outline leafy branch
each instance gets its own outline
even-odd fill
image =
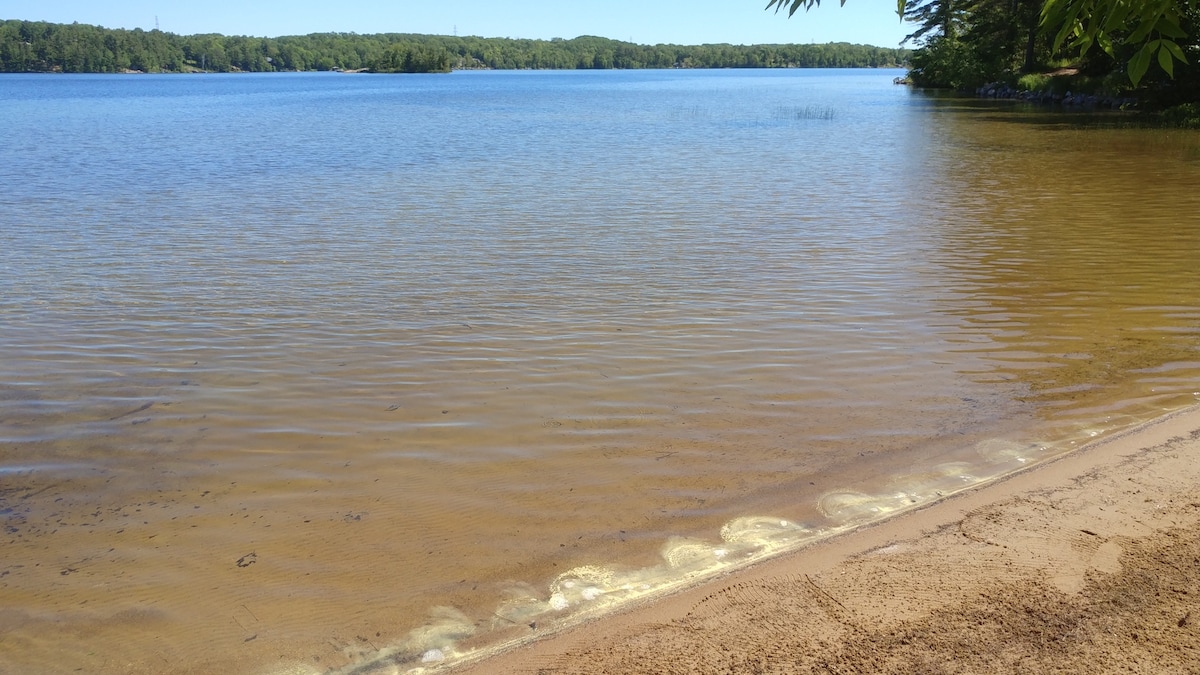
[[[1048,30],[1057,29],[1053,44],[1056,49],[1064,45],[1083,54],[1096,45],[1110,56],[1116,58],[1115,47],[1120,44],[1141,46],[1127,62],[1127,74],[1135,87],[1146,74],[1154,60],[1169,77],[1174,77],[1175,62],[1188,63],[1184,51],[1176,40],[1188,37],[1182,28],[1180,6],[1176,0],[1046,0],[1041,13],[1042,27]]]

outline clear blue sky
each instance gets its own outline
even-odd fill
[[[806,14],[801,10],[793,18],[763,10],[768,0],[609,0],[605,1],[545,0],[211,0],[184,3],[178,0],[0,0],[0,19],[42,20],[58,23],[76,22],[118,28],[153,30],[156,19],[161,30],[180,34],[213,33],[272,37],[320,32],[354,32],[362,34],[389,32],[546,39],[595,35],[643,44],[669,43],[682,44],[729,43],[735,44],[848,42],[893,47],[913,28],[901,24],[895,13],[896,0],[846,0],[845,7],[832,0]]]

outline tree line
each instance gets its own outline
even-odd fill
[[[241,72],[364,70],[379,72],[444,72],[453,69],[568,69],[858,67],[898,67],[905,63],[909,50],[842,43],[763,45],[642,45],[589,36],[567,39],[539,40],[400,34],[329,33],[266,38],[212,34],[182,35],[159,31],[112,29],[90,25],[7,20],[0,22],[0,72],[72,72],[76,73],[153,72]]]

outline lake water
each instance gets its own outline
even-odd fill
[[[1122,116],[1082,117],[1000,103],[934,98],[891,84],[898,71],[745,71],[464,72],[448,75],[0,76],[0,516],[0,672],[387,672],[439,667],[946,495],[1198,401],[1200,384],[1200,134],[1136,129]]]

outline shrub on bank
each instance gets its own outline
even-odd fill
[[[1193,129],[1200,129],[1200,104],[1194,103],[1187,103],[1168,108],[1161,113],[1161,118],[1165,126]]]

